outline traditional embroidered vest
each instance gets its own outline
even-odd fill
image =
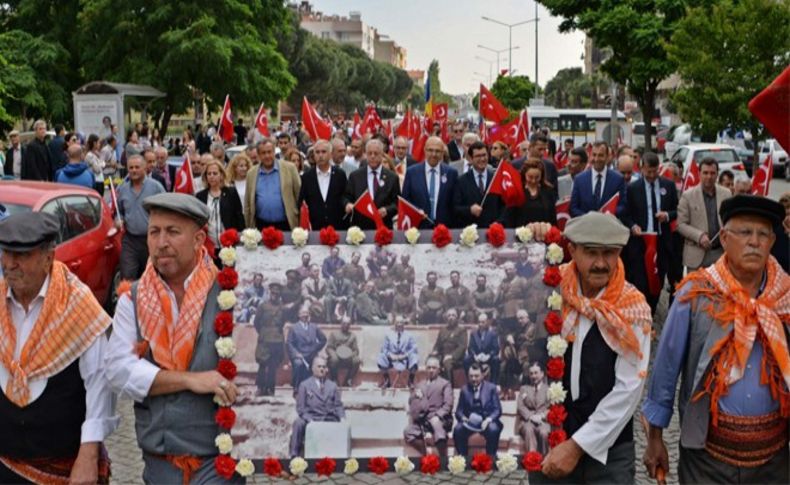
[[[140,448],[145,452],[157,454],[188,455],[201,457],[217,455],[217,450],[214,441],[220,430],[214,419],[217,407],[211,394],[199,395],[187,391],[145,398],[142,402],[134,404],[136,434]],[[207,371],[216,369],[218,358],[214,343],[217,338],[214,328],[214,320],[219,310],[216,301],[220,288],[215,282],[208,294],[202,315],[189,371],[196,372]],[[132,303],[136,309],[137,283],[132,286],[131,295]],[[143,357],[156,364],[149,349]],[[139,325],[136,321],[138,342],[141,338]]]

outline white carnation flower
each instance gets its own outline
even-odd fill
[[[462,473],[466,470],[466,458],[460,455],[456,455],[448,459],[448,469],[450,473],[456,475]]]
[[[251,250],[255,249],[262,238],[261,232],[255,229],[249,228],[244,230],[243,230],[240,236],[240,240],[246,249]]]
[[[215,347],[219,356],[219,357],[229,359],[233,357],[236,352],[236,347],[234,342],[231,337],[220,337],[215,342]]]
[[[465,227],[462,231],[460,235],[460,241],[462,245],[469,247],[473,247],[476,243],[479,237],[476,224],[472,224]]]
[[[365,233],[357,226],[353,226],[348,229],[346,239],[346,243],[354,245],[360,245],[365,239]]]
[[[215,438],[215,444],[221,454],[229,454],[233,447],[233,441],[229,433],[222,433]]]
[[[547,397],[550,404],[560,404],[564,402],[566,398],[567,392],[563,387],[562,382],[556,381],[550,384],[547,390]]]
[[[358,461],[354,458],[350,458],[345,461],[344,466],[344,473],[348,475],[352,475],[356,473],[359,469],[359,465]]]
[[[496,462],[497,468],[500,472],[507,474],[514,472],[518,469],[518,463],[514,455],[507,453],[503,454],[499,454],[498,459]]]
[[[561,295],[555,291],[552,291],[551,295],[547,298],[547,302],[548,306],[551,310],[557,311],[561,310],[563,302]]]
[[[548,338],[547,343],[547,350],[550,357],[562,357],[565,353],[568,346],[568,342],[562,337],[558,335],[553,335]]]
[[[515,232],[517,237],[521,243],[527,243],[533,241],[533,233],[531,229],[527,226],[522,226],[517,228]]]
[[[291,239],[294,246],[299,247],[303,247],[307,243],[309,235],[308,231],[300,227],[292,229],[291,235]]]
[[[222,290],[217,297],[217,301],[221,310],[229,310],[235,306],[237,299],[234,291],[230,290]]]
[[[420,232],[416,227],[412,227],[405,231],[405,236],[408,243],[412,245],[416,244],[420,237]]]
[[[231,247],[225,247],[220,250],[219,254],[219,258],[220,258],[224,266],[230,267],[235,265],[236,259],[237,257],[235,248]]]
[[[395,460],[394,467],[395,471],[399,474],[406,474],[411,472],[415,467],[414,463],[406,456],[400,456]]]
[[[289,465],[289,469],[292,475],[299,476],[303,475],[308,467],[308,463],[303,458],[299,457],[295,457],[290,461]]]
[[[252,476],[255,470],[255,467],[253,463],[250,459],[241,459],[237,464],[236,468],[236,472],[243,477],[248,477]]]
[[[553,243],[548,246],[546,253],[546,258],[549,263],[553,265],[559,264],[563,262],[564,256],[564,252],[561,246],[555,243]]]

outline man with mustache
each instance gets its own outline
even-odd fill
[[[772,227],[781,223],[786,213],[780,203],[767,198],[745,195],[737,195],[722,202],[719,214],[723,225],[719,236],[725,253],[712,266],[692,272],[679,286],[675,301],[667,315],[655,359],[662,364],[654,368],[642,411],[650,425],[644,461],[651,476],[656,476],[658,468],[669,472],[668,453],[661,434],[672,418],[678,375],[682,374],[678,406],[681,418],[680,449],[677,474],[680,483],[790,483],[790,460],[788,454],[788,418],[790,414],[790,363],[787,340],[790,317],[790,279],[770,253],[776,237]]]
[[[217,405],[230,406],[236,400],[237,388],[217,371],[218,353],[215,344],[218,338],[214,323],[219,312],[217,270],[204,246],[209,212],[205,204],[188,194],[164,193],[146,198],[142,205],[149,214],[147,241],[150,258],[142,277],[118,300],[105,367],[112,390],[135,400],[135,428],[144,463],[143,482],[153,483],[244,483],[238,475],[227,482],[217,474],[214,464],[218,451],[214,439],[221,431],[215,420]]]
[[[624,268],[619,256],[629,237],[629,230],[611,215],[593,211],[568,221],[564,234],[568,240],[572,261],[561,268],[562,279],[561,286],[563,325],[560,335],[569,343],[564,354],[565,364],[562,385],[567,393],[564,403],[567,415],[562,427],[569,438],[553,447],[543,461],[541,473],[530,473],[529,483],[552,483],[560,480],[564,483],[633,483],[635,479],[635,451],[632,418],[640,400],[649,360],[652,315],[644,296],[624,279]],[[537,240],[541,240],[547,229],[545,225],[532,225]]]

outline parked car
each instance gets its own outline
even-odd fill
[[[680,166],[684,177],[685,177],[692,160],[696,160],[698,164],[704,158],[713,157],[718,163],[720,173],[723,170],[729,170],[735,174],[744,173],[745,169],[735,149],[729,145],[725,144],[699,143],[692,143],[686,145],[680,146],[674,153],[670,161]]]
[[[674,130],[671,131],[666,140],[665,145],[665,155],[667,159],[671,159],[677,150],[682,146],[691,143],[693,135],[690,125],[686,124],[676,126]]]
[[[112,312],[117,301],[116,290],[120,280],[120,257],[122,232],[115,226],[109,206],[96,191],[68,184],[26,181],[0,181],[0,202],[5,208],[8,215],[33,211],[40,211],[56,215],[61,221],[61,231],[57,238],[55,258],[63,263],[85,283],[90,287],[97,300],[104,305],[108,312]]]
[[[759,162],[762,164],[769,154],[771,154],[775,174],[783,173],[786,179],[790,180],[790,170],[787,170],[788,153],[775,139],[767,139],[759,144]]]
[[[634,122],[632,129],[632,135],[631,142],[633,148],[645,148],[645,136],[646,132],[645,123],[641,122]],[[667,128],[666,125],[660,124],[653,124],[651,127],[652,138],[654,147],[657,140],[657,133],[662,130]]]

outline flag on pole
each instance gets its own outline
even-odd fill
[[[688,170],[684,178],[682,187],[682,191],[688,190],[696,186],[700,183],[700,174],[699,167],[695,159],[692,159]]]
[[[513,207],[522,205],[526,200],[523,184],[519,173],[507,160],[502,160],[498,166],[490,184],[486,196],[488,193],[500,195],[506,207]]]
[[[754,175],[752,181],[752,187],[751,191],[752,195],[768,196],[770,183],[773,176],[773,170],[772,153],[769,153],[763,162],[760,163],[758,169],[754,171]]]
[[[644,259],[645,270],[647,279],[649,293],[653,296],[660,294],[661,288],[661,283],[659,276],[657,262],[657,241],[658,235],[655,233],[643,233],[642,236],[645,246]]]
[[[361,138],[360,123],[360,116],[356,108],[354,112],[353,124],[352,137],[351,135],[352,140],[356,140]]]
[[[307,230],[312,230],[310,219],[309,209],[306,201],[302,201],[300,209],[300,228]]]
[[[431,82],[430,69],[427,75],[427,80],[425,86],[425,104],[424,113],[427,118],[432,118],[433,114],[433,100],[431,90]]]
[[[555,208],[557,224],[557,228],[562,232],[567,222],[570,218],[570,199],[556,203]]]
[[[226,96],[220,120],[219,129],[219,136],[227,143],[233,142],[234,133],[231,106],[229,95]]]
[[[384,224],[381,216],[369,191],[366,189],[354,204],[354,210],[360,214],[374,221],[377,228],[381,228]]]
[[[420,128],[418,132],[413,136],[415,136],[414,140],[412,144],[411,151],[412,156],[415,160],[419,162],[424,161],[425,157],[424,149],[429,135],[424,129]]]
[[[303,97],[303,100],[301,112],[302,120],[304,128],[314,141],[321,140],[329,140],[332,133],[332,128],[330,123],[322,119],[315,109],[308,101],[306,97]]]
[[[391,120],[388,120],[384,128],[385,134],[389,142],[389,150],[388,154],[391,158],[394,157],[394,129],[393,131]]]
[[[116,219],[117,222],[121,223],[121,217],[117,200],[117,196],[113,178],[112,176],[108,177],[110,188],[111,204],[111,208],[110,206],[112,217]]]
[[[364,136],[369,133],[372,134],[376,134],[383,125],[382,121],[374,105],[368,105],[366,108],[360,127],[360,134]]]
[[[748,107],[755,117],[763,123],[768,131],[774,136],[780,145],[786,149],[790,149],[790,66],[788,66],[776,79],[749,102]]]
[[[259,134],[265,137],[269,137],[270,135],[268,124],[268,117],[264,107],[264,103],[261,103],[260,107],[255,119],[255,126]]]
[[[406,138],[407,140],[411,138],[410,136],[411,116],[410,110],[407,110],[401,122],[398,126],[395,131],[395,135],[397,136]]]
[[[193,173],[191,167],[191,161],[187,150],[182,165],[178,170],[176,174],[176,181],[173,190],[173,192],[194,195],[194,186]]]
[[[509,112],[495,96],[482,83],[480,84],[479,105],[479,111],[481,116],[485,119],[487,119],[499,124],[510,116]]]
[[[398,196],[398,204],[397,229],[403,231],[407,230],[413,227],[418,227],[426,217],[419,209],[400,196]]]
[[[619,201],[620,196],[619,192],[613,196],[604,204],[603,204],[599,210],[599,212],[606,213],[616,216],[617,208]]]

